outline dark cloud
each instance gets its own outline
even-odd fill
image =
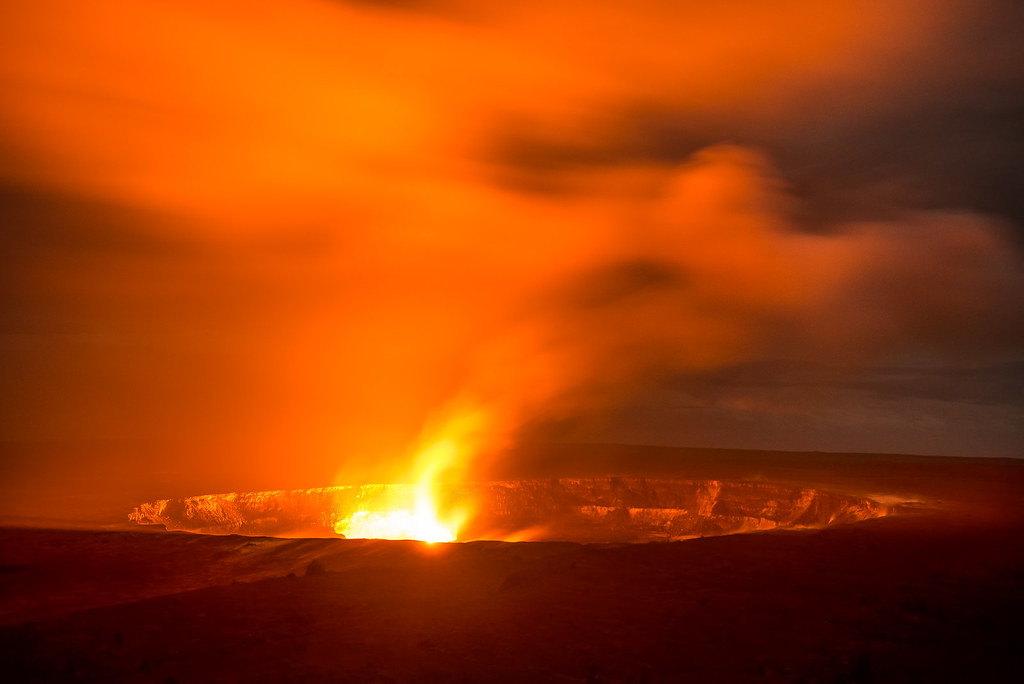
[[[776,162],[792,192],[800,197],[803,222],[813,230],[827,230],[838,222],[890,218],[908,210],[971,210],[1009,218],[1020,241],[1024,215],[1019,188],[1024,180],[1024,134],[1019,122],[1024,116],[1024,47],[1016,35],[1024,14],[1017,2],[984,2],[965,14],[957,3],[940,3],[936,9],[960,11],[956,20],[943,28],[941,39],[884,66],[891,76],[835,74],[833,79],[781,81],[780,92],[791,92],[782,109],[751,105],[717,112],[711,104],[678,103],[673,92],[640,94],[601,105],[585,118],[589,135],[574,136],[547,129],[529,120],[508,120],[496,132],[496,146],[489,152],[499,163],[499,180],[529,190],[574,192],[573,173],[586,168],[607,168],[625,165],[679,163],[707,145],[726,142],[762,149]]]
[[[584,274],[569,285],[565,298],[566,306],[571,309],[578,308],[589,309],[620,305],[632,298],[649,292],[677,288],[684,284],[686,279],[683,273],[674,264],[655,261],[640,260],[614,264],[594,272]]]
[[[734,448],[836,451],[836,447],[823,446],[833,439],[847,451],[1019,457],[1024,426],[1019,419],[1024,409],[1024,395],[1020,392],[1024,371],[1019,360],[969,367],[931,359],[868,368],[802,360],[754,361],[710,371],[661,378],[661,389],[634,396],[611,413],[595,413],[531,425],[530,438],[542,442],[553,439],[576,440],[599,438],[604,441]]]
[[[466,19],[474,16],[473,3],[460,2],[456,0],[326,0],[330,2],[360,8],[375,10],[399,11],[453,19]]]
[[[138,255],[157,255],[164,258],[178,252],[196,250],[195,243],[175,235],[172,230],[152,231],[153,226],[165,225],[169,227],[183,219],[141,208],[92,197],[80,197],[68,192],[37,186],[21,186],[6,184],[0,186],[0,217],[3,227],[0,237],[5,259],[10,267],[15,267],[27,258],[71,254],[85,256],[91,253]]]
[[[498,161],[498,180],[529,191],[572,193],[579,190],[572,180],[581,170],[643,164],[678,165],[701,148],[724,141],[762,149],[777,164],[791,192],[800,199],[801,220],[809,229],[824,230],[846,221],[891,218],[909,210],[971,210],[1006,217],[1015,227],[1017,238],[1023,240],[1024,208],[1018,189],[1024,181],[1024,134],[1018,122],[1024,117],[1024,88],[1015,84],[968,84],[946,97],[912,101],[903,107],[853,119],[835,116],[826,108],[800,113],[796,125],[774,124],[766,129],[757,120],[734,122],[696,121],[684,110],[644,110],[627,108],[619,113],[606,115],[601,134],[587,140],[544,139],[543,132],[526,125],[504,131],[493,154]]]
[[[681,376],[665,384],[666,388],[687,393],[703,404],[718,402],[726,397],[747,392],[811,394],[810,389],[831,387],[834,391],[855,392],[887,400],[920,399],[954,403],[963,402],[984,405],[1024,406],[1024,362],[1017,360],[997,362],[975,366],[962,366],[920,361],[914,364],[877,366],[867,369],[793,360],[751,362],[711,372]]]

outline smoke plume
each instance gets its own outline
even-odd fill
[[[9,389],[0,420],[11,454],[3,463],[10,493],[28,500],[48,485],[58,493],[88,477],[140,500],[224,490],[275,489],[402,477],[420,445],[452,433],[464,444],[463,477],[483,473],[509,445],[544,439],[646,441],[707,446],[902,450],[1009,455],[1019,449],[1022,399],[1014,393],[962,401],[999,368],[1020,377],[1022,352],[1021,179],[1019,6],[1005,1],[905,0],[867,9],[861,2],[642,2],[610,8],[572,1],[487,4],[454,0],[395,2],[136,2],[41,0],[0,9],[0,195],[4,207],[1,360]],[[881,425],[878,413],[905,418]]]

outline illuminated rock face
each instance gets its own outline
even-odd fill
[[[799,489],[760,483],[717,481],[656,480],[640,478],[595,478],[487,484],[489,506],[474,518],[472,527],[492,527],[479,536],[515,537],[517,530],[530,530],[533,539],[627,542],[682,539],[779,528],[818,528],[833,524],[857,521],[887,515],[887,507],[872,500],[809,489]]]
[[[282,490],[204,495],[146,503],[136,507],[129,516],[130,521],[143,525],[162,525],[168,530],[181,530],[211,534],[237,534],[255,536],[287,536],[336,537],[335,526],[342,519],[361,509],[382,510],[411,505],[413,490],[408,485],[365,485],[361,486],[339,486],[298,490]]]
[[[465,484],[446,487],[440,498],[445,505],[471,505],[473,512],[457,539],[558,540],[588,542],[634,542],[682,539],[781,528],[818,528],[888,515],[888,507],[870,499],[770,484],[708,480],[699,481],[628,478],[562,479]],[[152,502],[136,507],[129,518],[139,524],[163,525],[167,529],[207,533],[277,536],[334,536],[337,523],[358,511],[379,511],[405,507],[413,492],[407,485],[364,485],[297,490],[209,495]]]
[[[136,507],[128,517],[131,521],[141,525],[162,525],[168,530],[180,530],[212,534],[238,534],[256,536],[333,536],[330,518],[338,488],[316,488],[318,489],[215,494],[149,502]]]

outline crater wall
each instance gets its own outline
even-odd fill
[[[440,497],[442,506],[467,506],[474,511],[457,536],[463,541],[484,539],[619,542],[667,541],[781,528],[817,528],[889,515],[890,507],[873,500],[814,489],[789,487],[759,482],[608,477],[604,478],[521,480],[444,486]],[[201,533],[270,536],[335,537],[335,524],[357,511],[412,508],[413,491],[409,485],[362,485],[293,490],[216,494],[156,501],[137,506],[129,516],[134,523]]]

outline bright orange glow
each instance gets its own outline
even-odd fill
[[[336,525],[334,531],[348,538],[386,539],[399,539],[418,540],[431,543],[440,542],[450,542],[456,540],[456,533],[437,520],[437,512],[430,504],[411,510],[394,510],[381,513],[366,511],[358,511]]]
[[[348,538],[393,539],[419,540],[431,543],[456,541],[459,526],[465,519],[465,512],[458,510],[441,511],[438,493],[441,476],[456,465],[460,448],[452,438],[443,438],[421,451],[417,458],[419,478],[415,485],[405,487],[398,485],[390,488],[397,496],[384,499],[377,498],[335,524],[335,532]]]
[[[335,532],[347,538],[386,539],[399,539],[418,540],[432,543],[456,541],[458,522],[447,517],[442,519],[435,493],[436,483],[430,478],[424,478],[414,486],[408,487],[398,486],[394,489],[411,494],[412,506],[392,501],[381,507],[362,507],[334,525]]]

